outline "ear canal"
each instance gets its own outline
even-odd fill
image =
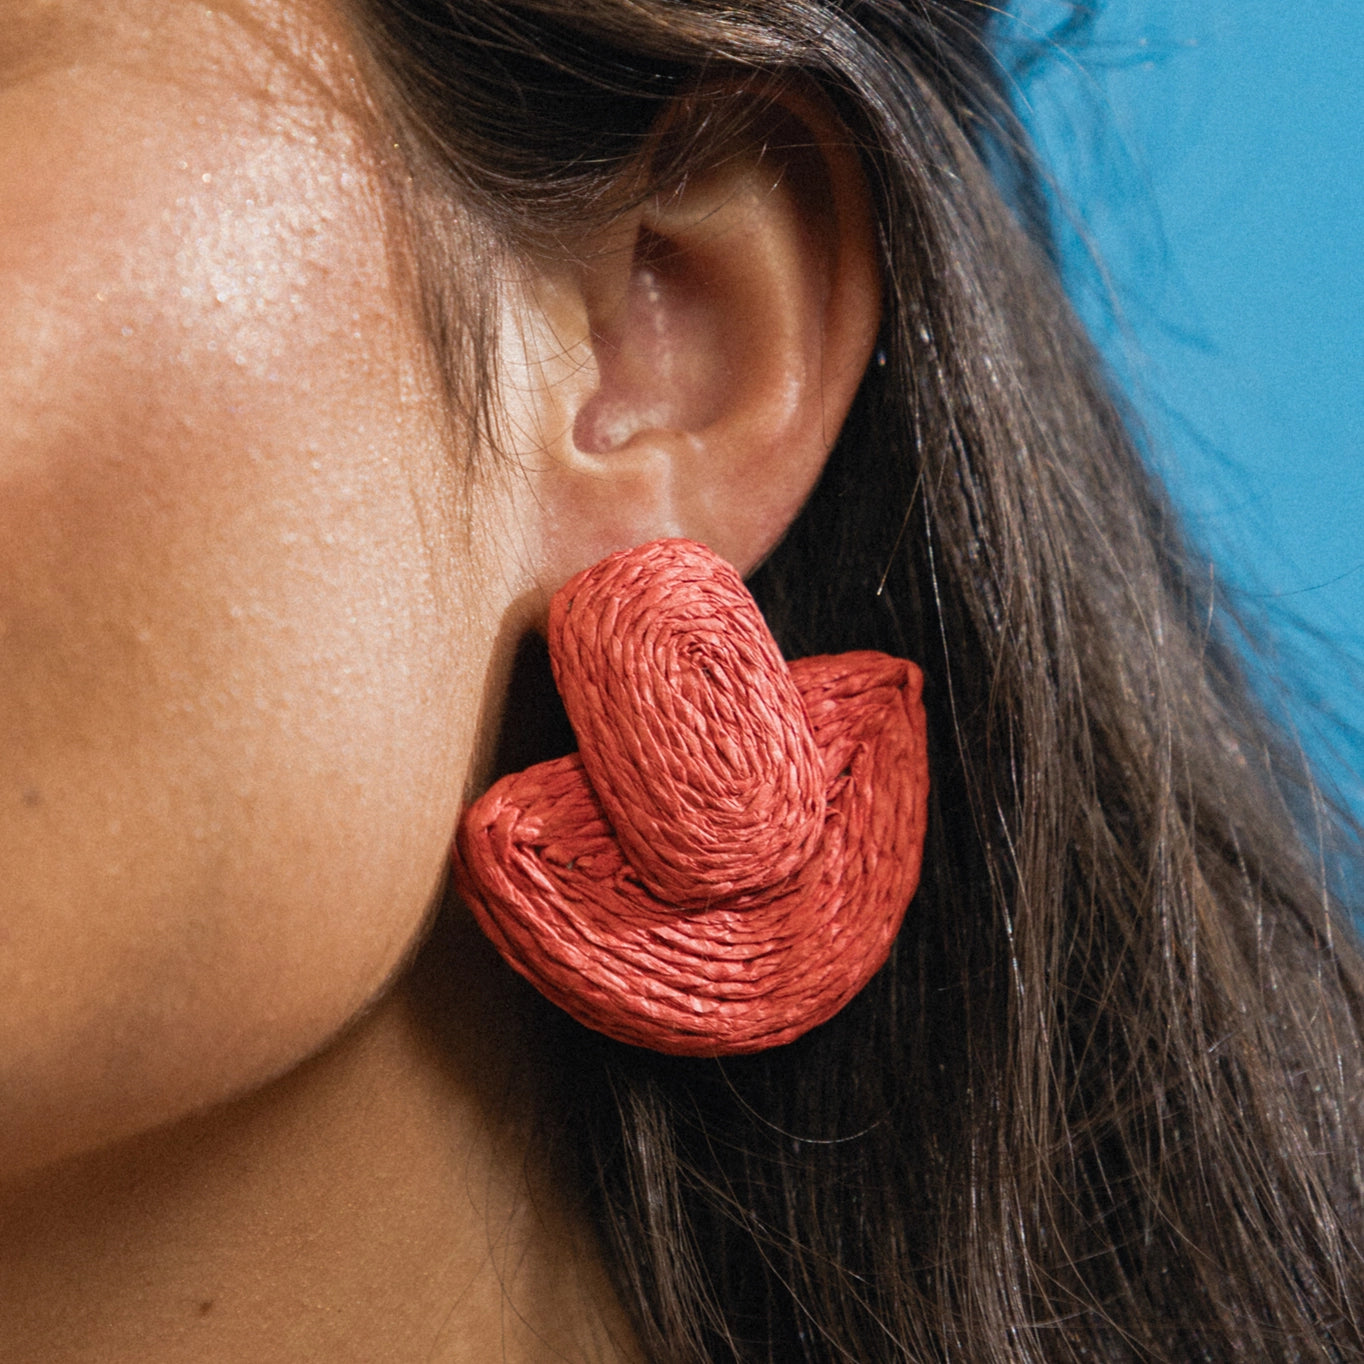
[[[641,225],[624,288],[607,317],[594,318],[593,343],[600,386],[579,411],[573,427],[574,446],[587,454],[606,454],[626,446],[632,438],[647,431],[701,431],[723,407],[723,396],[718,387],[714,346],[722,329],[706,324],[694,281],[688,280],[676,254],[650,229]]]
[[[453,851],[457,887],[485,932],[512,967],[579,1021],[618,1040],[677,1055],[715,1056],[756,1051],[791,1041],[840,1010],[883,964],[918,882],[925,828],[928,778],[920,672],[913,664],[868,651],[785,663],[734,569],[696,543],[671,539],[613,555],[561,588],[551,608],[550,658],[582,751],[505,777],[464,814]]]

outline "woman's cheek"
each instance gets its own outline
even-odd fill
[[[15,1170],[136,1131],[259,1082],[315,1049],[381,986],[412,942],[438,884],[472,739],[492,625],[479,601],[477,565],[441,563],[439,513],[447,501],[438,438],[405,396],[406,335],[395,319],[382,232],[352,140],[336,127],[283,138],[247,99],[195,112],[180,91],[145,83],[105,90],[101,124],[57,78],[27,112],[12,92],[0,100],[0,147],[10,127],[42,128],[22,156],[0,161],[0,314],[10,320],[0,341],[0,1149],[0,1169]],[[31,179],[39,162],[51,169],[41,193]]]

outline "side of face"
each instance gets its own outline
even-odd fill
[[[0,87],[0,851],[0,1171],[13,1171],[135,1132],[259,1083],[316,1049],[386,982],[417,934],[438,886],[470,759],[500,603],[496,566],[478,548],[495,512],[466,504],[422,399],[411,334],[390,277],[378,188],[356,126],[334,98],[325,17],[301,6],[2,0]]]
[[[0,0],[0,588],[0,1176],[132,1134],[264,1083],[321,1047],[391,980],[418,938],[443,875],[449,838],[496,716],[516,640],[567,576],[612,551],[670,534],[700,540],[745,572],[776,542],[810,493],[856,393],[879,327],[881,290],[869,194],[852,140],[822,95],[795,82],[709,91],[683,104],[734,98],[755,114],[741,144],[697,149],[693,173],[552,260],[499,265],[501,454],[468,480],[466,451],[450,449],[407,275],[392,268],[385,193],[336,0]]]

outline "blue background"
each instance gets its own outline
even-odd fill
[[[1021,87],[1024,110],[1054,176],[1073,295],[1149,425],[1158,462],[1195,535],[1255,614],[1263,606],[1283,649],[1270,668],[1287,671],[1296,689],[1293,713],[1304,744],[1357,813],[1364,816],[1363,746],[1348,730],[1364,716],[1364,400],[1364,0],[1316,0],[1310,7],[1277,0],[1109,0],[1080,44],[1061,43]],[[1067,8],[1050,0],[1024,0],[1017,32],[1032,38],[1054,27]]]

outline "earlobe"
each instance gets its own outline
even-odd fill
[[[879,327],[880,287],[867,187],[847,134],[832,112],[805,95],[767,91],[759,112],[745,122],[745,136],[700,149],[701,159],[671,191],[646,200],[614,226],[610,240],[589,254],[577,277],[582,333],[590,343],[590,358],[577,369],[571,412],[539,482],[538,504],[546,510],[543,566],[549,587],[614,549],[677,534],[703,542],[745,573],[771,550],[812,490],[858,387]],[[731,92],[726,98],[755,100],[753,92]]]

